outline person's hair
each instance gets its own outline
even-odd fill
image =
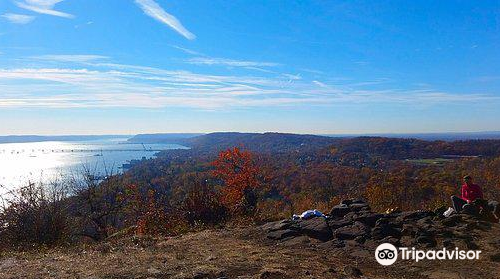
[[[472,180],[472,177],[470,175],[466,175],[462,178],[465,180]]]

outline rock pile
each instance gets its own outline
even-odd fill
[[[442,214],[442,210],[430,211],[395,212],[386,214],[372,212],[369,205],[361,199],[355,200],[345,200],[333,207],[327,218],[317,217],[305,220],[285,220],[268,223],[262,226],[269,239],[280,241],[288,241],[298,237],[306,236],[311,240],[329,244],[339,248],[349,244],[359,245],[372,248],[382,243],[391,243],[398,246],[430,248],[438,246],[445,247],[461,247],[469,249],[478,249],[475,239],[478,231],[488,231],[493,224],[473,216],[464,214],[455,214],[445,218]]]

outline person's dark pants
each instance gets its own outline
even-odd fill
[[[463,207],[463,206],[467,204],[467,201],[464,200],[456,196],[452,196],[451,198],[454,210],[456,211],[454,212],[458,212],[462,211]]]
[[[471,203],[482,210],[480,212],[482,217],[487,220],[495,222],[498,222],[498,217],[500,217],[500,207],[498,202],[496,201],[490,201],[482,199],[477,199]]]

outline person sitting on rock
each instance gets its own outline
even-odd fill
[[[453,206],[456,212],[462,212],[467,213],[473,215],[477,215],[479,212],[478,204],[479,205],[483,204],[483,194],[482,189],[478,185],[473,183],[472,177],[468,175],[463,177],[464,183],[461,188],[461,197],[455,196],[455,195],[451,197]]]

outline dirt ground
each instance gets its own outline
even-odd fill
[[[451,279],[472,278],[500,278],[500,264],[493,255],[498,252],[500,227],[495,223],[495,228],[485,236],[481,244],[491,248],[484,249],[480,261],[422,261],[418,263],[401,261],[389,267],[382,267],[374,260],[373,251],[359,250],[356,246],[330,249],[326,244],[312,242],[305,238],[296,238],[292,241],[280,243],[272,242],[264,238],[258,228],[247,228],[208,230],[171,238],[145,238],[129,237],[96,244],[67,249],[52,249],[44,252],[16,253],[3,253],[0,257],[0,278],[84,278],[89,279],[112,278],[303,278],[443,278]]]

